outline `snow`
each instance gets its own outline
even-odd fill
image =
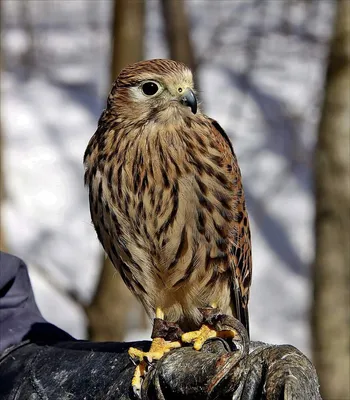
[[[253,1],[215,2],[186,2],[191,19],[192,37],[198,59],[202,62],[198,70],[201,96],[206,113],[217,120],[231,137],[242,171],[252,227],[254,271],[250,305],[252,338],[273,343],[290,343],[309,354],[310,348],[308,313],[311,299],[311,291],[309,267],[314,255],[313,231],[312,158],[321,101],[327,45],[331,32],[334,3],[330,0],[292,2],[286,11],[285,2],[272,0],[261,2],[257,7]],[[86,338],[86,318],[80,306],[63,294],[68,291],[75,293],[81,301],[88,302],[92,296],[98,275],[101,249],[90,221],[87,193],[83,186],[83,154],[88,141],[96,129],[97,120],[105,102],[109,74],[111,2],[94,0],[57,2],[53,0],[26,2],[31,36],[22,19],[21,2],[3,0],[3,39],[4,71],[2,75],[2,126],[5,136],[6,201],[3,207],[3,221],[10,250],[28,262],[35,293],[39,306],[46,318],[79,338]],[[146,36],[146,57],[168,57],[158,1],[147,1]],[[149,338],[150,330],[141,330],[130,320],[127,339]]]

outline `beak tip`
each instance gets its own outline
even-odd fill
[[[197,101],[196,97],[194,93],[191,89],[187,89],[183,96],[181,98],[180,103],[184,105],[191,108],[192,113],[195,114],[197,113],[198,106],[197,105]]]

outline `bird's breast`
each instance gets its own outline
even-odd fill
[[[222,255],[228,230],[227,224],[233,219],[231,211],[234,199],[232,183],[224,168],[223,155],[216,147],[209,136],[204,135],[200,136],[193,130],[176,132],[175,129],[137,137],[124,154],[124,163],[120,164],[116,172],[120,211],[128,222],[129,228],[142,246],[151,256],[154,264],[169,286],[176,286],[181,277],[179,270],[188,275],[200,265],[204,265],[211,256],[215,257],[219,247]]]

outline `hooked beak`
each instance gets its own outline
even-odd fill
[[[185,106],[190,107],[193,114],[196,114],[197,110],[197,100],[195,95],[193,91],[189,88],[187,88],[183,94],[180,99],[180,103]]]

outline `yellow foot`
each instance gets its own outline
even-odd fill
[[[147,365],[145,361],[141,361],[136,367],[132,380],[132,387],[134,391],[134,393],[139,394],[140,394],[141,391],[142,379],[144,377],[146,370]]]
[[[131,347],[128,351],[129,355],[133,358],[139,359],[140,362],[146,359],[150,362],[154,360],[158,360],[166,353],[175,348],[181,347],[181,343],[178,341],[174,342],[170,342],[166,341],[162,338],[154,338],[151,345],[150,349],[147,353],[136,348]]]
[[[181,347],[181,343],[179,341],[171,342],[167,341],[162,338],[154,338],[152,342],[151,346],[148,352],[145,352],[133,347],[129,348],[128,353],[133,359],[138,359],[139,363],[136,368],[132,381],[133,390],[139,393],[141,389],[142,379],[144,377],[147,370],[147,367],[150,362],[161,359],[164,354],[168,353],[172,349]]]
[[[217,337],[222,338],[234,338],[239,334],[234,330],[227,330],[217,331],[212,327],[208,325],[203,324],[199,330],[185,333],[182,336],[182,342],[189,343],[194,343],[193,347],[196,350],[200,350],[206,340]]]

